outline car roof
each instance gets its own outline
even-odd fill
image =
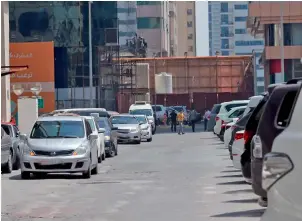
[[[231,110],[244,109],[248,106],[240,106],[238,107],[231,108]]]
[[[239,103],[247,103],[251,100],[235,100],[237,101],[234,101],[224,102],[220,104],[222,105],[234,104]]]
[[[39,121],[61,121],[59,120],[64,121],[82,121],[83,119],[83,117],[79,116],[43,116],[45,117],[40,117],[36,120]]]
[[[146,117],[146,115],[133,115],[131,116],[140,117]]]
[[[83,118],[88,119],[94,119],[96,117],[90,116],[82,116]]]
[[[104,108],[73,108],[69,109],[59,109],[54,111],[102,111],[106,112],[107,110]]]
[[[114,115],[111,117],[123,117],[127,116],[128,117],[133,117],[134,119],[135,115],[127,114],[120,114],[118,115]]]

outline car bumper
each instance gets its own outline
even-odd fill
[[[118,141],[121,142],[139,141],[141,140],[141,135],[140,133],[142,132],[136,132],[134,133],[118,133]]]
[[[36,156],[31,156],[23,155],[21,161],[21,171],[32,172],[37,172],[58,173],[66,173],[64,172],[71,173],[87,171],[89,167],[90,161],[90,156],[89,158],[90,153],[86,153],[85,155],[75,156],[54,157]]]
[[[152,133],[149,129],[147,130],[142,130],[141,138],[144,139],[150,139],[152,135]]]
[[[252,159],[251,164],[252,182],[252,187],[254,191],[255,194],[262,197],[267,197],[267,193],[262,187],[262,159]]]

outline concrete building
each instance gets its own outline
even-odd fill
[[[177,28],[176,32],[177,34],[177,38],[175,42],[177,42],[177,51],[176,56],[183,56],[186,51],[188,56],[196,56],[196,17],[195,10],[196,12],[195,4],[197,4],[193,1],[177,1],[176,4],[177,15],[176,16],[176,24]],[[173,35],[173,31],[171,31],[172,36]]]
[[[271,83],[286,81],[295,77],[302,77],[302,66],[301,62],[302,54],[302,2],[251,2],[248,6],[249,10],[248,14],[249,18],[247,22],[247,25],[252,35],[259,36],[264,36],[265,41],[265,45],[261,60],[264,65],[265,75],[265,84],[266,86]],[[284,76],[281,69],[281,60],[282,40],[283,38],[284,64]],[[281,28],[281,12],[283,12],[283,36],[279,35]]]
[[[6,1],[1,1],[1,66],[9,66],[9,3]],[[1,121],[5,121],[6,122],[10,121],[11,115],[10,91],[10,77],[8,74],[7,76],[1,77]]]
[[[248,2],[220,2],[208,1],[209,33],[209,55],[214,56],[218,51],[222,56],[235,55],[251,55],[254,49],[257,56],[257,93],[260,93],[264,91],[264,72],[263,68],[259,64],[260,55],[263,50],[264,44],[263,38],[256,39],[254,36],[250,35],[247,31],[246,22],[248,14]]]
[[[160,56],[170,56],[170,46],[169,23],[169,1],[137,1],[137,30],[138,28],[137,34],[145,39],[148,45],[148,52],[147,57],[151,57],[155,55]]]

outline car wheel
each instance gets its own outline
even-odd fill
[[[152,135],[154,135],[156,131],[156,129],[152,130]]]
[[[17,148],[16,159],[13,165],[13,170],[17,170],[20,169],[20,152],[19,147]]]
[[[117,157],[118,153],[118,145],[116,145],[115,148],[115,154]]]
[[[98,158],[98,163],[102,163],[102,157],[103,159],[102,155],[102,153]],[[97,154],[97,156],[98,156],[98,155]]]
[[[93,170],[92,168],[91,174],[93,175],[97,175],[98,173],[98,164],[96,164],[96,166]]]
[[[102,160],[104,161],[106,159],[106,155],[104,150],[104,153],[102,155]]]
[[[11,173],[13,169],[12,166],[13,168],[12,163],[12,161],[13,153],[11,149],[8,157],[8,160],[3,169],[4,174],[5,173],[9,173],[9,174]]]
[[[112,143],[109,148],[109,151],[108,156],[110,157],[114,157],[116,154],[116,150],[115,152],[116,149],[114,144]]]
[[[151,142],[152,141],[152,137],[148,139],[147,138],[147,142]]]
[[[84,179],[89,179],[91,176],[91,156],[90,159],[88,170],[84,172],[83,173],[82,175]]]
[[[25,171],[21,171],[21,179],[29,179],[30,177],[30,172]]]

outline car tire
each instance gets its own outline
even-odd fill
[[[104,153],[102,155],[102,160],[103,162],[106,158],[106,154],[104,150]]]
[[[3,172],[6,173],[10,174],[11,173],[13,169],[12,161],[13,153],[11,149],[9,154],[7,163],[4,165]]]
[[[97,163],[95,168],[91,170],[91,175],[97,175],[99,172],[98,168],[98,164]]]
[[[116,149],[114,144],[112,143],[109,148],[108,157],[114,157],[116,154]]]
[[[103,159],[102,155],[102,153],[98,158],[98,163],[102,163],[102,157]]]
[[[152,141],[152,137],[148,139],[147,138],[147,142],[151,142]]]
[[[90,156],[90,161],[89,165],[88,170],[82,173],[82,175],[84,179],[88,179],[91,178],[91,158]]]
[[[13,165],[13,170],[17,170],[20,169],[20,152],[19,147],[17,148],[16,159]]]
[[[141,142],[141,140],[137,140],[139,141],[135,141],[135,144],[140,144]]]
[[[118,145],[116,145],[115,148],[115,154],[117,157],[118,153]]]
[[[25,171],[21,171],[21,179],[30,179],[30,172]]]

